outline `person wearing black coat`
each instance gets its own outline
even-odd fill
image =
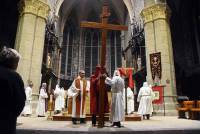
[[[0,130],[2,134],[16,134],[16,127],[17,117],[19,116],[23,109],[25,104],[26,96],[25,97],[24,83],[21,77],[16,71],[20,57],[19,53],[15,50],[10,48],[3,48],[0,53],[0,94],[1,92],[0,101]]]

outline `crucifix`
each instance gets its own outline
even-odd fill
[[[108,19],[110,15],[108,4],[107,0],[104,0],[103,5],[102,12],[100,18],[101,16],[101,23],[93,22],[81,22],[81,25],[79,25],[83,28],[90,28],[101,29],[102,31],[102,39],[101,56],[101,74],[104,74],[105,72],[106,50],[106,46],[107,30],[128,30],[128,27],[126,26],[120,25],[108,24]],[[98,123],[98,127],[100,127],[100,128],[104,127],[104,97],[105,83],[105,79],[106,78],[100,77],[100,84],[99,101],[99,112]]]

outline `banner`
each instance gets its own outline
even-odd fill
[[[150,54],[150,66],[152,75],[152,79],[155,80],[155,76],[157,76],[160,80],[161,78],[162,71],[161,64],[161,54],[159,51],[158,53],[154,53]]]
[[[119,71],[122,76],[125,76],[129,78],[129,87],[133,89],[134,87],[134,80],[132,78],[133,73],[134,69],[132,68],[118,68]]]
[[[152,89],[154,93],[155,97],[154,95],[153,101],[153,104],[163,104],[163,90],[164,86],[153,86]]]

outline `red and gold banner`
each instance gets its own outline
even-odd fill
[[[163,92],[164,88],[163,90],[164,86],[153,86],[152,89],[154,93],[154,95],[155,95],[153,100],[153,104],[163,104]]]
[[[155,80],[155,76],[157,76],[160,80],[161,78],[162,71],[161,64],[161,54],[159,51],[158,53],[154,53],[150,54],[150,66],[152,75],[152,79]]]

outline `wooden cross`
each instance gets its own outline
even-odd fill
[[[101,56],[101,74],[104,74],[105,72],[105,64],[106,58],[106,46],[107,30],[128,30],[128,27],[126,26],[120,25],[108,24],[108,19],[110,15],[108,4],[107,0],[104,0],[101,16],[101,23],[93,22],[81,22],[81,27],[84,28],[90,28],[101,29],[102,31],[102,39]],[[100,90],[101,88],[99,95],[100,100],[99,101],[99,106],[100,104],[99,110],[98,127],[103,127],[104,125],[104,98],[105,82],[105,78],[101,77],[100,80]]]

